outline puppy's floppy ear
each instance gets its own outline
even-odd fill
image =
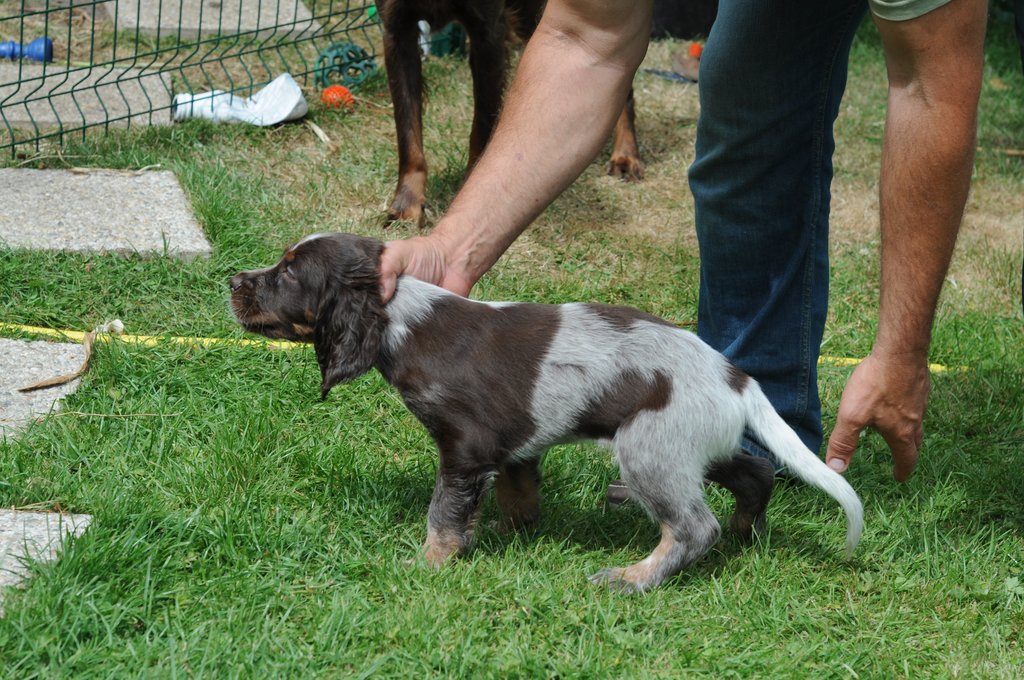
[[[342,235],[333,240],[338,250],[337,255],[332,261],[316,318],[314,332],[314,347],[322,375],[321,398],[325,398],[332,387],[355,378],[369,370],[378,356],[387,319],[386,313],[379,297],[379,261],[383,246],[378,240],[349,235]]]

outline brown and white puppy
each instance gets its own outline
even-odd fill
[[[474,111],[467,166],[472,167],[481,154],[495,127],[503,99],[508,63],[508,39],[514,33],[523,41],[528,40],[537,26],[545,0],[378,0],[377,6],[383,29],[384,55],[396,126],[399,167],[397,188],[387,214],[387,221],[408,220],[423,228],[427,170],[423,141],[423,84],[418,21],[425,21],[437,29],[457,20],[469,36],[469,60],[473,83]],[[643,171],[636,138],[632,89],[615,127],[615,140],[607,173],[630,180],[641,180]]]
[[[381,242],[344,233],[309,236],[287,250],[275,267],[237,274],[230,282],[232,309],[244,328],[267,336],[313,343],[322,375],[321,394],[375,367],[391,383],[437,442],[441,460],[428,516],[425,558],[433,566],[469,548],[481,499],[492,481],[506,526],[521,527],[536,520],[539,513],[539,459],[550,445],[589,438],[610,445],[632,494],[661,525],[661,542],[647,558],[627,568],[603,569],[590,578],[627,591],[641,591],[657,585],[705,553],[719,537],[719,525],[704,502],[702,480],[706,477],[723,485],[737,497],[731,528],[745,535],[761,528],[772,489],[773,470],[767,462],[738,452],[744,429],[749,428],[796,476],[838,500],[848,519],[847,550],[852,552],[862,531],[862,505],[850,485],[809,450],[771,407],[757,383],[692,334],[633,308],[595,304],[494,303],[473,301],[407,276],[400,278],[396,294],[386,306],[379,301],[378,272]]]

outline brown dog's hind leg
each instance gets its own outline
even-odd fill
[[[539,520],[540,508],[539,488],[541,477],[539,467],[539,460],[506,463],[500,470],[495,480],[494,485],[496,498],[502,517],[495,528],[500,532],[504,532],[528,528]]]
[[[631,88],[625,105],[616,123],[614,131],[614,144],[608,167],[608,174],[629,181],[638,181],[644,178],[644,167],[640,157],[635,127],[635,117],[634,96]]]
[[[762,535],[765,531],[765,512],[773,492],[774,480],[774,468],[770,461],[743,453],[737,453],[732,459],[715,463],[705,473],[706,478],[721,485],[734,495],[736,502],[735,510],[730,520],[730,528],[741,537],[748,540],[754,535]]]

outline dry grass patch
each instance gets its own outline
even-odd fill
[[[942,304],[999,314],[1008,314],[1019,305],[1019,291],[1015,290],[1014,268],[1020,265],[1024,235],[1024,194],[1012,179],[995,177],[973,182],[949,276]],[[875,259],[879,235],[879,206],[877,186],[849,180],[833,182],[831,236],[834,250],[841,248],[846,252],[858,251]]]

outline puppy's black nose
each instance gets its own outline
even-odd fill
[[[235,292],[243,286],[245,282],[245,279],[242,274],[237,274],[231,278],[229,284],[231,292]]]

